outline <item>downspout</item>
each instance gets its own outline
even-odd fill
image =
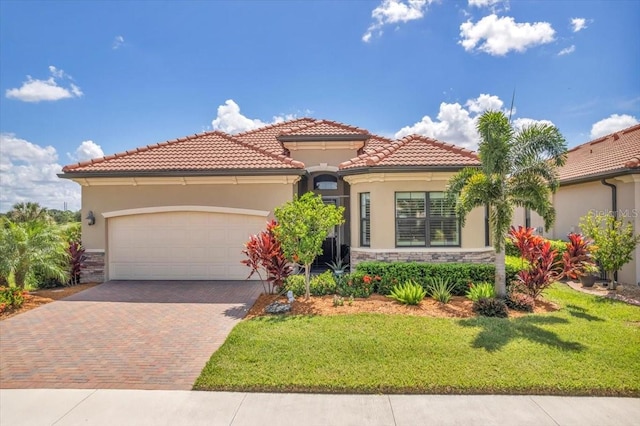
[[[489,205],[485,203],[485,216],[484,225],[485,245],[486,247],[490,246],[490,242],[489,221]]]
[[[612,212],[615,218],[617,219],[618,215],[617,210],[617,189],[616,185],[607,182],[606,179],[602,179],[601,182],[602,184],[611,188],[612,200]],[[616,283],[618,279],[618,274],[616,270],[614,273],[613,279]]]

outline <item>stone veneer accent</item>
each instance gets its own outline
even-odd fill
[[[495,260],[495,254],[494,249],[490,247],[478,249],[444,248],[400,248],[384,250],[378,249],[356,248],[352,247],[350,251],[350,262],[352,267],[355,267],[358,263],[366,261],[397,262],[417,262],[440,263],[454,262],[459,263],[493,263]]]
[[[86,260],[81,272],[81,283],[90,283],[95,282],[100,283],[104,282],[105,276],[104,272],[105,268],[105,252],[85,252]]]

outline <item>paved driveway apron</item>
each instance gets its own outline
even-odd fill
[[[255,282],[203,281],[111,281],[0,322],[0,388],[55,388],[190,389],[210,356],[223,342],[234,325],[244,316],[262,290],[260,284]]]

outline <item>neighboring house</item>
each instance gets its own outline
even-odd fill
[[[415,135],[394,141],[371,134],[365,130],[331,121],[304,118],[261,128],[232,136],[218,131],[202,133],[64,167],[60,177],[73,180],[82,186],[82,214],[96,219],[83,219],[82,235],[89,259],[83,282],[113,279],[244,279],[248,273],[241,251],[249,236],[262,230],[276,207],[307,191],[321,194],[325,202],[345,206],[346,224],[335,230],[325,242],[325,252],[321,260],[328,261],[350,250],[352,266],[367,259],[394,260],[485,262],[494,260],[493,250],[485,245],[485,219],[483,209],[473,210],[463,228],[442,197],[448,180],[461,167],[479,165],[478,155],[463,148]]]
[[[580,218],[592,211],[599,214],[608,214],[612,212],[634,225],[635,233],[640,232],[640,125],[636,125],[575,147],[569,151],[567,162],[560,170],[561,187],[553,197],[553,201],[557,214],[555,225],[544,236],[556,239],[565,239],[569,232],[580,232],[579,224]],[[619,273],[618,280],[622,283],[640,283],[640,250],[635,249],[634,260],[625,266]],[[536,227],[543,227],[543,221],[535,214],[529,214],[522,209],[517,209],[514,223]]]

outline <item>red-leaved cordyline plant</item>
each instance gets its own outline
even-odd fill
[[[551,242],[540,236],[534,234],[535,229],[520,226],[516,228],[512,227],[509,235],[515,246],[519,249],[521,256],[529,262],[530,266],[528,270],[521,271],[517,274],[518,279],[517,288],[535,299],[548,287],[554,282],[566,277],[575,278],[584,273],[584,267],[588,264],[593,262],[590,251],[590,241],[586,240],[579,234],[572,233],[568,235],[567,251],[563,254],[561,262],[555,261],[558,252],[551,249]]]
[[[81,271],[84,266],[86,259],[85,250],[82,246],[80,242],[76,241],[69,242],[68,252],[69,250],[69,261],[70,271],[69,285],[76,285],[80,283]]]
[[[285,258],[280,245],[273,231],[278,224],[273,220],[267,223],[267,229],[255,235],[252,235],[242,251],[248,258],[241,262],[252,269],[247,279],[251,278],[256,272],[262,281],[264,292],[272,294],[276,288],[282,288],[284,284],[284,280],[291,274],[292,268]],[[262,268],[266,273],[266,284],[260,272]]]
[[[571,233],[568,235],[569,241],[567,244],[567,250],[563,254],[564,274],[571,279],[576,279],[586,275],[585,268],[595,265],[595,262],[591,252],[592,241],[584,237],[580,234]]]
[[[528,228],[520,226],[517,229],[512,227],[509,235],[515,245],[519,250],[522,257],[528,261],[530,265],[529,269],[518,272],[517,276],[518,280],[517,287],[522,291],[535,299],[548,287],[554,282],[561,278],[563,273],[563,269],[561,265],[555,261],[556,251],[551,249],[551,243],[540,236],[534,234],[534,228]]]

